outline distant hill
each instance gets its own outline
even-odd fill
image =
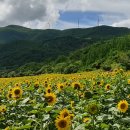
[[[43,30],[35,29],[31,29],[20,26],[14,25],[8,25],[10,26],[2,27],[0,29],[0,44],[10,43],[10,42],[14,41],[23,40],[37,42],[42,42],[46,40],[49,40],[54,39],[60,37],[65,37],[69,36],[79,38],[97,38],[97,39],[101,38],[101,39],[114,37],[115,36],[119,36],[130,33],[130,29],[121,27],[120,28],[107,26],[103,26],[88,28],[83,29],[79,28],[73,29],[61,30],[49,29]]]
[[[82,29],[80,28],[63,30],[47,29],[46,30],[32,29],[14,25],[8,25],[10,26],[2,27],[0,29],[0,74],[6,73],[6,74],[11,72],[23,75],[44,73],[49,72],[58,72],[62,73],[63,72],[68,73],[75,72],[79,70],[83,70],[94,67],[94,65],[99,64],[100,60],[102,61],[101,57],[97,55],[106,55],[107,53],[106,49],[109,38],[112,44],[118,44],[113,42],[112,43],[113,39],[118,39],[118,37],[125,37],[130,34],[130,29],[121,27],[120,28],[116,27],[104,26],[95,27]],[[69,67],[72,68],[79,64],[80,69],[75,68],[75,71],[62,70],[62,66],[64,69],[70,65],[73,65]],[[95,46],[101,48],[106,45],[103,54],[100,49],[95,49]],[[119,40],[119,44],[122,44],[122,42]],[[97,46],[100,42],[101,45]],[[92,54],[94,56],[91,58]],[[86,58],[88,60],[85,60],[85,56]]]

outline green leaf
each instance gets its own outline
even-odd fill
[[[12,129],[17,130],[23,130],[32,128],[33,127],[29,124],[19,127],[15,127]]]
[[[47,106],[44,110],[47,112],[51,111],[53,108],[53,106]]]
[[[120,119],[121,122],[124,123],[130,123],[130,118],[128,117]]]
[[[48,114],[46,115],[44,115],[43,120],[44,121],[48,120],[50,117],[50,115]]]
[[[120,125],[118,124],[114,124],[113,127],[115,127],[119,129],[120,127]]]
[[[82,124],[80,125],[73,130],[87,130],[85,128],[85,124]]]
[[[31,99],[29,97],[25,98],[21,103],[21,104],[25,104]]]
[[[34,114],[38,113],[38,110],[33,110],[28,113],[30,114]]]
[[[109,125],[105,124],[106,123],[101,123],[101,128],[106,129],[104,128],[108,128],[106,130],[110,129],[109,128]]]

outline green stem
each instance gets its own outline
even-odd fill
[[[93,114],[92,118],[93,116],[92,120],[93,130],[95,130],[95,127],[94,122],[95,116]]]

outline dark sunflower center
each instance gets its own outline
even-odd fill
[[[48,81],[45,81],[45,85],[47,82]]]
[[[92,106],[91,109],[92,112],[94,112],[98,109],[94,106]]]
[[[64,118],[68,116],[69,115],[66,111],[64,114]]]
[[[108,84],[107,89],[110,89],[110,86]]]
[[[49,84],[45,83],[45,87],[49,86],[47,85]]]
[[[99,86],[101,84],[99,80],[97,83]]]
[[[35,84],[35,87],[39,87],[39,84]]]
[[[2,111],[5,112],[6,111],[3,107]]]
[[[86,119],[86,122],[90,121],[88,120],[90,119]]]
[[[61,128],[65,128],[67,126],[67,122],[65,120],[61,120],[60,122],[59,120],[58,126]]]
[[[52,90],[48,89],[48,93],[52,92],[50,91]]]
[[[21,90],[17,89],[14,91],[15,95],[19,95],[20,93],[20,91]]]
[[[122,108],[120,109],[125,109],[126,108],[126,104],[124,103],[122,103],[120,107]]]
[[[9,94],[8,97],[11,98],[12,96],[12,94]]]
[[[63,86],[60,86],[61,89],[63,89]]]
[[[47,98],[47,102],[52,102],[53,101],[53,97],[52,96],[48,96]]]
[[[74,89],[80,89],[80,85],[79,84],[75,84],[74,87]]]

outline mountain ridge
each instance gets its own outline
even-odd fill
[[[100,35],[106,34],[105,35],[105,36],[108,35],[108,37],[115,36],[113,35],[119,36],[121,35],[130,33],[130,29],[123,27],[118,27],[104,26],[106,25],[94,27],[88,28],[76,28],[63,30],[51,29],[44,29],[46,30],[38,29],[32,29],[16,25],[8,25],[8,26],[0,28],[0,44],[3,44],[8,43],[14,41],[20,40],[37,41],[35,40],[43,41],[47,39],[52,39],[58,37],[70,36],[80,37],[84,38],[86,34],[86,37],[90,37],[90,36],[95,38],[100,37]],[[105,27],[105,31],[104,29]],[[107,33],[108,32],[110,33]]]

